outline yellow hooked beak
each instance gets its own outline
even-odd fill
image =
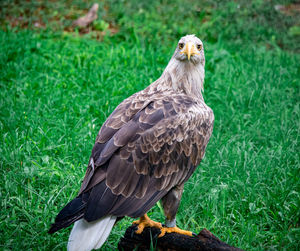
[[[188,58],[189,61],[190,59],[190,57],[194,55],[200,55],[200,54],[195,47],[194,43],[192,42],[187,42],[183,51],[179,52],[182,54],[186,54]]]

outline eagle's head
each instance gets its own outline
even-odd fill
[[[173,55],[162,75],[161,79],[156,84],[167,86],[172,88],[177,91],[182,91],[189,95],[196,96],[203,99],[201,91],[203,90],[203,85],[205,73],[204,67],[205,65],[205,59],[203,45],[202,41],[194,35],[186,35],[180,39]]]
[[[195,64],[195,65],[200,63],[200,64],[204,65],[205,60],[204,53],[203,44],[201,40],[194,35],[186,35],[179,40],[177,47],[174,54],[175,59],[179,60],[180,61],[184,61]]]

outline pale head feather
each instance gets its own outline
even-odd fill
[[[204,78],[204,68],[205,62],[204,49],[202,41],[194,35],[186,35],[180,39],[178,43],[175,51],[172,57],[162,75],[155,83],[155,85],[161,85],[164,90],[163,86],[166,88],[170,87],[179,92],[183,92],[189,95],[202,99],[202,94]],[[185,46],[188,42],[191,42],[196,50],[197,54],[192,55],[189,61],[187,55],[183,53]]]

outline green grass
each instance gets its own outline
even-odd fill
[[[201,4],[176,1],[173,5],[156,1],[151,4],[128,1],[124,3],[103,1],[103,6],[110,7],[99,10],[99,18],[118,28],[119,32],[111,37],[107,31],[98,41],[94,39],[93,31],[81,36],[77,31],[66,31],[67,24],[81,13],[80,9],[88,8],[91,4],[74,1],[70,19],[66,18],[68,8],[62,3],[52,6],[50,0],[43,14],[32,10],[38,6],[27,4],[11,5],[7,3],[0,16],[16,17],[22,13],[29,25],[12,27],[4,17],[1,22],[0,39],[0,164],[1,171],[0,190],[1,205],[0,250],[59,250],[65,248],[70,229],[63,230],[53,235],[46,234],[50,224],[63,205],[75,196],[80,186],[94,141],[100,126],[117,105],[126,97],[144,88],[159,77],[172,54],[178,39],[186,33],[195,33],[204,40],[206,58],[205,101],[215,112],[214,131],[203,161],[186,185],[177,217],[178,225],[197,233],[205,227],[229,244],[248,250],[300,250],[299,210],[300,204],[300,150],[299,143],[300,123],[299,100],[300,94],[299,37],[287,31],[300,24],[297,16],[285,16],[275,11],[272,1],[223,2],[205,1]],[[119,239],[132,220],[127,218],[116,225],[103,250],[114,250]],[[39,17],[49,20],[44,29],[35,29],[30,26]],[[164,221],[161,208],[157,206],[149,212],[153,219]],[[47,17],[63,11],[59,20]]]

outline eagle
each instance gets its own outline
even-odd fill
[[[213,130],[214,116],[212,109],[205,104],[202,94],[203,89],[205,60],[203,42],[194,35],[186,35],[179,40],[174,53],[166,68],[158,79],[143,90],[134,94],[120,103],[103,124],[96,138],[85,175],[78,196],[71,201],[60,211],[50,229],[48,233],[53,233],[70,225],[75,222],[68,241],[68,250],[90,250],[100,248],[106,240],[116,222],[126,216],[140,219],[133,222],[137,224],[136,234],[142,233],[143,229],[148,226],[158,227],[161,231],[160,237],[168,233],[175,232],[192,236],[192,232],[180,229],[176,225],[176,215],[182,196],[184,184],[190,177],[204,156],[206,147]],[[153,221],[146,214],[160,199],[165,215],[165,224]]]

